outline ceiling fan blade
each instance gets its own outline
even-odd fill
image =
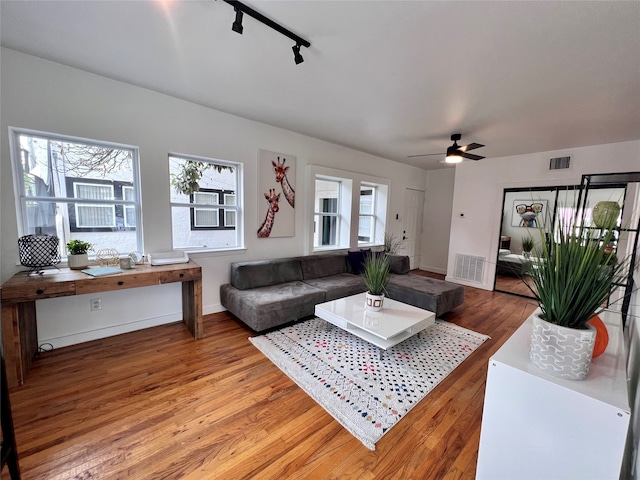
[[[407,156],[407,158],[411,158],[428,156],[443,155],[446,153],[444,152],[440,153],[424,154],[415,155],[411,155]]]
[[[459,151],[460,156],[470,160],[480,160],[486,158],[483,156],[476,155],[474,154],[470,154],[463,151]]]
[[[464,146],[459,147],[458,151],[459,150],[463,152],[467,152],[467,151],[483,147],[486,145],[479,144],[474,142]]]

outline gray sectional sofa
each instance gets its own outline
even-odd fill
[[[364,292],[364,284],[358,272],[363,258],[350,254],[329,254],[232,263],[231,268],[230,283],[220,286],[221,304],[253,330],[259,332],[286,324],[313,315],[316,304]],[[439,317],[464,302],[464,287],[453,283],[409,273],[409,257],[391,255],[391,275],[387,289],[390,298],[435,312]]]

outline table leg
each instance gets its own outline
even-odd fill
[[[38,350],[37,339],[37,330],[35,301],[14,304],[2,304],[2,328],[3,348],[6,364],[7,384],[11,388],[22,385]]]
[[[183,321],[193,336],[197,339],[202,338],[203,334],[202,317],[202,280],[193,280],[191,281],[186,281],[182,283],[182,294],[183,316]]]

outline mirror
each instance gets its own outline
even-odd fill
[[[502,217],[499,246],[496,258],[496,270],[494,290],[521,296],[534,298],[531,292],[525,283],[527,272],[535,263],[531,251],[531,245],[527,245],[527,240],[536,245],[551,238],[556,229],[559,218],[572,219],[576,213],[576,205],[585,207],[585,218],[591,221],[593,208],[601,201],[616,201],[620,206],[624,206],[626,187],[622,185],[608,186],[590,186],[585,199],[580,198],[580,186],[566,186],[505,189],[503,194]]]

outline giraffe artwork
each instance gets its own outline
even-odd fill
[[[285,153],[259,149],[258,153],[257,172],[257,207],[258,215],[256,228],[258,232],[258,238],[295,237],[295,219],[296,167],[297,161],[296,157]],[[263,216],[264,210],[264,193],[273,191],[276,195],[280,195],[277,215],[274,215],[270,227]]]
[[[286,160],[283,156],[281,163],[280,161],[280,157],[277,157],[277,163],[273,160],[271,161],[275,175],[275,181],[281,184],[282,190],[288,203],[289,203],[292,208],[295,208],[295,191],[289,182],[287,176],[287,172],[290,167],[285,165]]]
[[[265,193],[264,196],[267,201],[269,206],[267,212],[266,216],[264,221],[258,230],[257,234],[258,238],[266,238],[270,237],[271,233],[274,223],[275,217],[275,213],[279,211],[279,207],[280,193],[276,193],[276,189],[269,189],[269,194]]]

